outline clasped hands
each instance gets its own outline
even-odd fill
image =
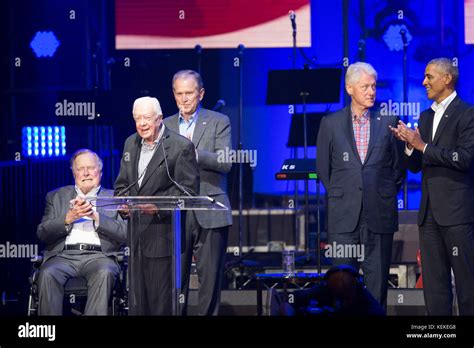
[[[83,198],[77,197],[70,201],[70,208],[66,214],[65,220],[65,224],[69,225],[80,219],[84,217],[88,217],[93,219],[97,224],[99,221],[99,217],[98,213],[94,211],[91,203]]]
[[[389,128],[392,132],[396,138],[406,143],[409,150],[415,149],[422,152],[424,150],[426,143],[422,139],[418,127],[415,128],[415,130],[408,128],[406,124],[402,121],[400,119],[396,128],[389,125]]]

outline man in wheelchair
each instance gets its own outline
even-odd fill
[[[114,285],[120,270],[116,257],[120,249],[126,243],[126,222],[114,211],[95,206],[95,197],[114,196],[114,191],[102,188],[100,184],[102,175],[102,161],[96,153],[87,149],[81,149],[74,153],[71,159],[71,168],[75,181],[75,186],[66,186],[50,192],[46,196],[45,212],[37,231],[38,238],[47,245],[38,278],[38,289],[39,293],[38,310],[38,315],[62,315],[63,308],[64,287],[69,279],[77,277],[84,277],[87,283],[87,299],[84,315],[107,315]]]

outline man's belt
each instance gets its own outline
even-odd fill
[[[78,244],[65,244],[64,250],[76,250],[95,251],[102,251],[101,247],[100,245],[88,244],[80,243]]]

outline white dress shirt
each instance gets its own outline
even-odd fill
[[[157,148],[157,146],[164,133],[165,126],[166,125],[162,124],[158,135],[151,145],[146,142],[143,138],[141,142],[142,145],[139,159],[138,168],[138,185],[141,186],[143,180],[145,175],[146,170]]]
[[[69,234],[66,238],[65,244],[91,244],[101,246],[100,239],[96,230],[98,225],[94,224],[94,220],[90,217],[84,217],[72,223],[72,228]],[[76,186],[77,197],[84,198],[82,199],[96,198],[99,191],[101,187],[100,186],[92,190],[87,194],[85,194]],[[94,212],[96,212],[96,208],[94,205],[92,208]]]
[[[432,104],[431,109],[435,112],[433,121],[432,136],[432,140],[434,140],[436,133],[438,127],[442,117],[446,110],[450,104],[455,98],[457,96],[457,92],[455,91],[438,104],[435,100]],[[405,148],[405,152],[409,157],[412,154],[414,149],[409,150],[406,144]],[[423,150],[423,154],[424,153],[428,144],[425,144],[425,146]]]

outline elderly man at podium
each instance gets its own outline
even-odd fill
[[[196,195],[199,189],[199,172],[196,159],[195,147],[191,141],[165,127],[159,100],[151,97],[143,97],[135,100],[133,107],[133,115],[137,132],[126,138],[119,174],[115,183],[115,196],[165,196]],[[136,227],[129,223],[129,229],[133,228],[135,236],[130,246],[132,253],[141,255],[132,265],[133,279],[133,298],[129,298],[131,315],[172,315],[172,237],[171,214],[165,211],[161,211],[151,204],[140,205],[140,217]],[[133,213],[124,206],[120,213],[127,218]]]

